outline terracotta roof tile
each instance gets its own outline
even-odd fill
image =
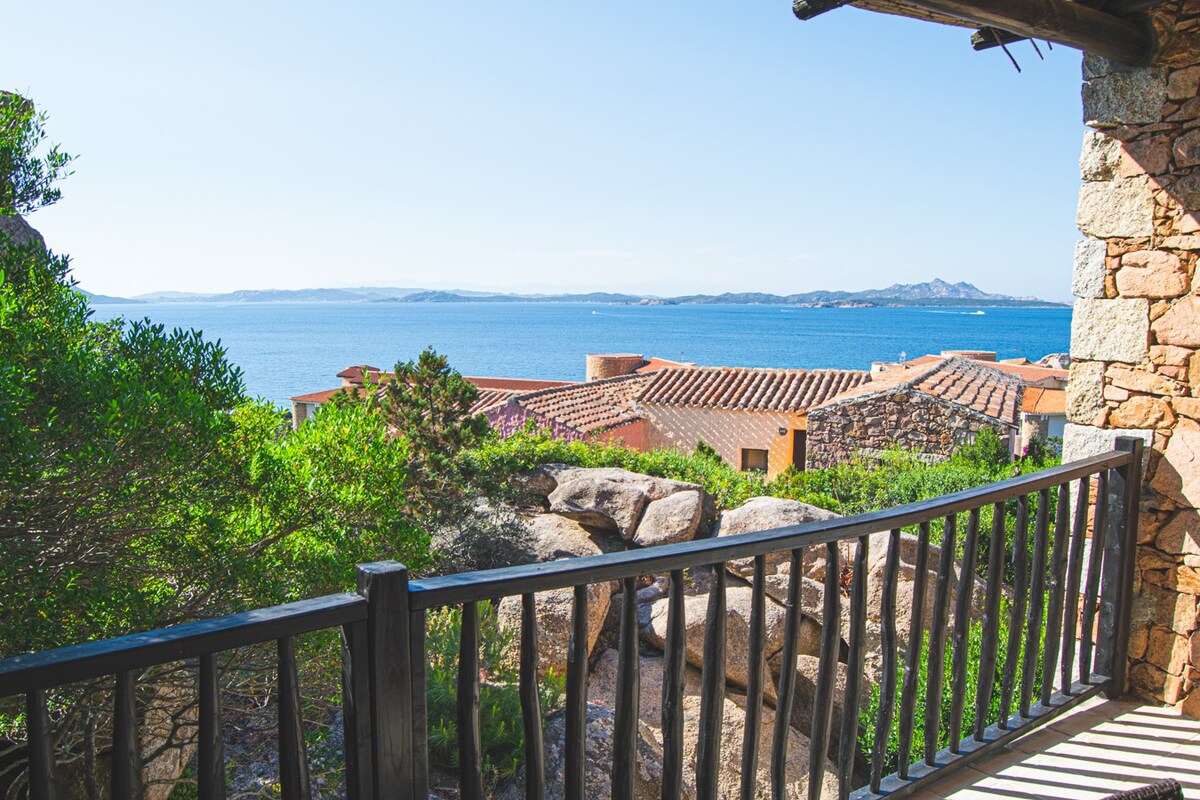
[[[992,362],[978,361],[974,363],[980,363],[1018,377],[1028,385],[1048,385],[1048,388],[1055,388],[1056,384],[1065,383],[1070,373],[1066,370],[1057,369],[1029,363],[1024,364],[1012,363],[1008,361]],[[935,364],[941,361],[946,357],[933,355],[927,355],[905,362],[909,366],[922,366]]]
[[[1023,396],[1021,409],[1023,413],[1046,415],[1051,414],[1066,414],[1066,394],[1065,390],[1027,387]]]
[[[891,391],[917,391],[960,406],[1014,426],[1019,416],[1023,386],[1021,379],[1007,370],[999,369],[996,364],[957,357],[951,357],[913,367],[893,369],[883,373],[872,381],[825,401],[818,407],[827,407]]]
[[[469,414],[473,415],[483,413],[492,408],[507,403],[510,399],[519,394],[516,390],[508,389],[489,389],[479,389],[478,397],[469,410]]]
[[[640,403],[650,404],[763,411],[800,411],[870,380],[869,372],[853,370],[818,370],[706,367],[665,368],[652,374],[652,380],[638,399]]]
[[[544,389],[575,385],[575,381],[547,380],[519,378],[464,376],[465,380],[469,381],[482,391],[493,389],[528,392]]]
[[[289,398],[293,402],[317,403],[319,404],[329,402],[332,397],[338,393],[344,391],[346,387],[338,387],[338,388],[309,393],[296,396]]]
[[[652,375],[629,375],[547,389],[514,396],[515,403],[539,415],[554,419],[574,429],[589,433],[611,428],[641,419],[641,415],[634,406],[641,391],[652,379]]]

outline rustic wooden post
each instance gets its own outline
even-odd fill
[[[413,800],[412,685],[410,650],[408,569],[393,560],[358,565],[358,592],[368,601],[368,651],[372,709],[372,748],[375,798]]]
[[[1101,590],[1101,639],[1098,659],[1105,667],[1109,679],[1104,693],[1111,698],[1125,693],[1129,638],[1130,634],[1133,577],[1136,566],[1137,531],[1142,459],[1144,444],[1140,438],[1118,437],[1115,448],[1130,454],[1129,462],[1113,470],[1109,482],[1112,505],[1108,518],[1110,527],[1106,544],[1105,565]]]

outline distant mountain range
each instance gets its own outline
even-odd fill
[[[167,302],[242,303],[313,302],[379,302],[424,303],[483,302],[495,303],[534,302],[556,303],[573,302],[650,305],[707,304],[746,304],[809,307],[942,306],[962,305],[996,307],[1005,306],[1046,307],[1067,305],[1028,296],[1019,297],[985,292],[966,282],[950,283],[939,278],[924,283],[891,285],[885,288],[857,292],[835,291],[815,291],[785,295],[752,292],[664,297],[607,292],[550,294],[524,294],[392,287],[322,288],[294,290],[243,290],[219,294],[175,292],[154,292],[127,299],[102,295],[89,295],[94,303],[162,303]]]

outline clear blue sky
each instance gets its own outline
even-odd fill
[[[1,87],[28,94],[50,115],[50,136],[80,155],[61,202],[30,217],[54,249],[71,254],[82,287],[106,294],[359,285],[633,291],[663,293],[856,289],[942,277],[1008,293],[1068,298],[1081,136],[1078,52],[1057,47],[1040,62],[1027,43],[1014,48],[1025,72],[1018,75],[1000,51],[971,52],[968,31],[844,8],[803,24],[792,17],[789,0],[462,3],[418,2],[56,2],[19,3],[6,12]]]

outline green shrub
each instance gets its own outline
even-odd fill
[[[515,633],[499,626],[494,606],[484,601],[479,606],[481,740],[483,749],[483,774],[485,786],[490,788],[499,780],[513,775],[523,763],[524,734],[519,693],[519,666],[515,653]],[[426,671],[429,758],[434,766],[454,770],[458,764],[457,717],[457,691],[461,613],[460,608],[444,608],[428,615],[426,638],[428,666]],[[561,677],[552,673],[538,683],[543,720],[562,705],[564,684]]]

